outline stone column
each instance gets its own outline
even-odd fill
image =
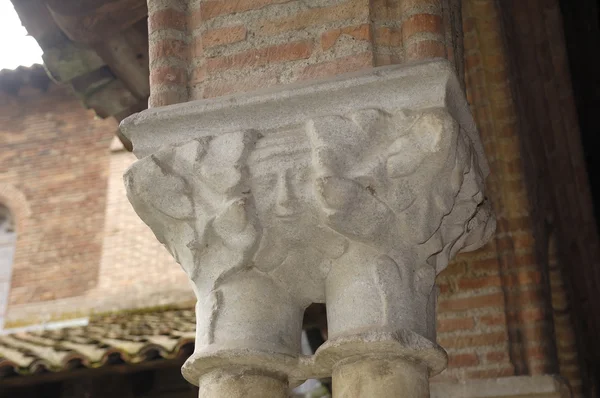
[[[184,103],[166,108],[150,109],[125,120],[120,129],[133,143],[138,160],[124,175],[128,196],[135,209],[189,275],[198,297],[196,350],[183,367],[185,379],[199,386],[202,397],[286,397],[287,390],[306,379],[333,375],[334,397],[428,397],[428,378],[444,369],[447,354],[435,342],[436,276],[458,251],[476,249],[488,239],[496,226],[482,189],[488,171],[483,151],[453,66],[447,60],[381,68],[328,80],[226,98]],[[312,303],[326,303],[330,338],[311,358],[299,354],[303,311]]]

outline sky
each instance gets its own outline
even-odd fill
[[[0,0],[0,70],[5,69],[14,69],[21,65],[26,66],[30,66],[36,63],[42,64],[41,54],[42,56],[42,51],[33,37],[27,35],[26,29],[21,25],[21,21],[16,13],[10,0]]]

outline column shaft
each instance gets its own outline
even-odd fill
[[[333,374],[333,398],[357,398],[366,397],[389,398],[429,398],[429,380],[427,366],[400,358],[373,357],[374,358],[363,358],[347,361],[334,367]]]
[[[208,373],[202,376],[199,381],[199,397],[204,398],[288,398],[288,383],[284,378],[271,374],[252,371],[236,371],[220,369]]]

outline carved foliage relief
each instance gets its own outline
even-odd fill
[[[269,275],[304,303],[324,301],[324,282],[332,265],[357,248],[370,251],[396,265],[402,274],[411,269],[411,288],[422,290],[426,301],[437,275],[458,250],[475,248],[493,232],[490,211],[482,193],[483,181],[472,145],[455,120],[443,108],[422,111],[365,109],[351,114],[318,117],[302,125],[274,131],[241,131],[200,138],[162,150],[135,163],[125,175],[128,196],[136,211],[191,277],[199,294],[206,295],[230,276],[248,268]]]

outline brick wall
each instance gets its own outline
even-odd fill
[[[463,0],[463,16],[467,95],[483,141],[492,172],[487,182],[488,193],[496,212],[498,223],[495,239],[477,253],[460,256],[438,279],[442,292],[438,315],[439,341],[450,353],[450,368],[441,378],[459,379],[474,377],[495,377],[508,375],[556,373],[566,378],[570,383],[575,397],[583,396],[582,383],[573,321],[561,266],[556,254],[555,216],[551,197],[556,185],[567,186],[573,183],[567,178],[558,183],[547,174],[548,165],[542,143],[548,138],[548,126],[538,122],[533,123],[523,113],[537,101],[549,104],[563,102],[565,119],[572,120],[567,87],[570,76],[564,73],[564,48],[560,39],[562,32],[556,3],[545,2],[545,6],[520,3],[511,6],[490,0]],[[546,65],[544,70],[552,81],[562,82],[558,91],[547,91],[545,96],[539,96],[541,87],[532,91],[532,79],[544,74],[533,73],[523,81],[523,71],[545,63],[563,64],[552,73]],[[549,37],[553,37],[554,57],[523,62],[524,57],[541,44],[531,29],[534,24],[543,24]],[[576,130],[567,133],[575,142],[579,139]],[[524,20],[519,8],[527,9],[529,21]],[[574,162],[580,164],[584,158],[571,153]],[[515,53],[515,45],[525,45],[521,54]],[[509,28],[514,25],[520,28],[517,36]],[[564,215],[573,211],[573,203],[570,209],[559,209]],[[562,163],[571,157],[563,155]],[[529,99],[523,102],[523,92]]]
[[[600,344],[597,337],[600,332],[600,315],[593,299],[600,281],[598,262],[600,255],[600,244],[586,169],[577,114],[590,109],[576,109],[574,100],[566,48],[561,11],[557,0],[532,0],[526,3],[515,0],[507,0],[502,10],[508,50],[512,55],[512,75],[524,150],[524,162],[531,200],[540,252],[545,252],[545,261],[550,271],[557,350],[561,374],[567,377],[578,393],[582,390],[584,397],[598,394],[597,379],[600,367]],[[586,80],[574,74],[580,85]],[[587,23],[577,19],[576,25]],[[579,6],[573,5],[573,9],[582,10]],[[581,50],[584,57],[588,57],[588,53]]]
[[[103,309],[142,308],[176,304],[192,303],[195,299],[187,275],[158,241],[150,230],[141,220],[134,211],[126,196],[123,177],[126,170],[136,159],[132,153],[124,151],[116,151],[111,154],[110,162],[105,226],[101,266],[97,289],[91,295],[95,297],[107,296]],[[90,307],[102,311],[102,308]]]
[[[104,216],[104,225],[99,233],[102,237],[101,248],[95,286],[84,293],[75,297],[41,303],[12,304],[7,315],[8,326],[24,323],[34,323],[47,320],[87,316],[91,313],[180,305],[192,306],[195,298],[185,273],[156,239],[150,230],[135,213],[126,196],[122,177],[127,167],[135,161],[134,155],[121,149],[111,151],[105,171],[107,188],[105,192],[106,206],[100,211]],[[37,282],[32,280],[28,286],[35,289]]]
[[[546,277],[537,255],[522,160],[517,117],[510,84],[509,60],[504,47],[500,18],[494,0],[465,0],[463,4],[467,93],[490,164],[491,174],[487,182],[487,192],[497,215],[497,230],[493,241],[477,253],[460,256],[439,279],[442,292],[439,305],[440,332],[439,341],[451,354],[451,367],[445,376],[454,378],[475,377],[498,377],[516,374],[534,374],[555,373],[556,366],[551,315]]]
[[[449,56],[462,71],[462,58],[452,55],[462,47],[461,34],[459,4],[457,0],[448,1],[449,6],[445,7],[440,0],[391,1],[387,0],[313,0],[309,2],[298,0],[211,0],[205,1],[167,0],[149,1],[149,18],[151,107],[203,98],[207,98],[297,81],[329,76],[375,66],[428,58]],[[450,46],[445,46],[447,36]]]
[[[102,246],[107,170],[109,157],[108,144],[115,130],[115,123],[98,121],[91,123],[94,114],[85,111],[79,101],[66,90],[53,86],[45,94],[36,89],[22,88],[17,96],[0,92],[0,140],[2,147],[0,154],[0,199],[15,215],[17,227],[17,240],[9,305],[53,300],[80,295],[94,287],[97,280]]]

